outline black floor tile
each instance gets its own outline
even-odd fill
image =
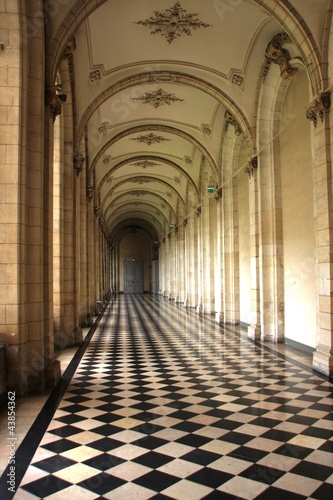
[[[59,439],[59,440],[51,442],[52,443],[43,444],[42,447],[52,452],[57,453],[61,453],[70,450],[79,446],[77,443],[64,439]]]
[[[189,434],[187,435],[182,437],[177,440],[176,442],[193,447],[199,448],[205,444],[210,441],[210,439],[199,435],[193,434]]]
[[[243,445],[252,440],[253,436],[241,433],[235,432],[230,432],[228,433],[223,435],[222,440],[228,442]]]
[[[333,474],[333,463],[327,466],[306,461],[302,461],[290,471],[291,473],[298,474],[301,476],[310,477],[318,480],[325,481],[329,476]]]
[[[261,450],[250,448],[245,446],[241,446],[232,452],[228,454],[229,456],[244,460],[255,462],[256,462],[263,458],[267,453]]]
[[[305,458],[313,451],[309,448],[307,448],[286,443],[274,451],[274,453],[303,460]]]
[[[140,477],[133,481],[133,482],[142,486],[146,488],[151,489],[158,492],[162,491],[180,480],[180,479],[174,476],[156,470],[148,473]]]
[[[312,492],[311,498],[318,500],[328,500],[333,498],[333,484],[323,483],[313,494]]]
[[[90,447],[104,452],[108,452],[109,451],[117,448],[123,445],[123,443],[122,442],[108,437],[105,437],[100,439],[89,444]]]
[[[104,472],[101,473],[94,476],[77,484],[79,486],[99,495],[102,495],[115,489],[127,482],[119,478],[111,475]]]
[[[205,466],[207,466],[214,461],[221,457],[219,456],[221,455],[203,450],[198,450],[196,449],[182,456],[181,459],[184,460],[192,462]]]
[[[319,447],[319,450],[328,452],[333,454],[333,441],[326,441],[324,444]]]
[[[317,427],[309,427],[309,428],[302,431],[302,434],[319,438],[323,439],[328,440],[333,436],[333,432],[330,430],[324,429]]]
[[[287,442],[296,436],[293,433],[275,429],[271,429],[260,436],[263,438],[270,439],[277,441],[286,442]]]
[[[57,471],[75,464],[76,462],[60,455],[56,455],[49,458],[42,460],[38,462],[34,463],[34,466],[45,471],[49,473],[52,473]]]
[[[204,468],[193,474],[187,477],[187,480],[195,482],[213,488],[217,488],[233,477],[232,475],[227,473],[212,469],[208,467],[204,467]]]
[[[185,422],[181,422],[173,426],[173,428],[181,431],[190,432],[194,432],[201,428],[202,426],[193,422],[183,421]],[[174,418],[175,418],[174,414],[170,415]],[[193,413],[192,416],[193,418]]]
[[[23,489],[36,496],[39,498],[43,498],[50,495],[57,493],[71,485],[71,483],[63,480],[52,475],[49,475],[42,478],[27,484],[23,486]]]
[[[55,435],[59,437],[66,438],[70,436],[73,436],[78,433],[82,432],[82,429],[80,429],[76,427],[69,425],[65,425],[67,426],[60,427],[52,430],[48,432],[50,432]]]
[[[146,435],[136,441],[132,442],[132,444],[137,446],[151,450],[152,450],[161,446],[168,443],[168,441],[149,435]]]
[[[240,476],[270,485],[274,483],[278,478],[282,476],[285,472],[274,468],[268,467],[258,464],[253,464],[253,465],[241,473]]]
[[[140,456],[133,460],[135,462],[152,468],[156,468],[160,467],[173,460],[174,458],[157,452],[151,451],[141,456]]]
[[[255,500],[302,500],[308,498],[308,497],[292,492],[288,492],[288,491],[273,487],[270,487],[262,493],[257,496]]]
[[[112,454],[106,453],[102,453],[102,454],[87,460],[83,461],[84,464],[99,470],[104,471],[105,471],[120,464],[125,462],[126,461],[118,457],[113,456]]]

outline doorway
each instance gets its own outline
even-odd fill
[[[124,294],[136,293],[138,294],[143,293],[144,271],[144,264],[143,260],[124,260]]]

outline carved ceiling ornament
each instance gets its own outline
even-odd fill
[[[239,73],[233,72],[231,75],[230,80],[233,84],[239,87],[242,87],[244,82],[244,77],[243,75]]]
[[[144,104],[149,104],[156,108],[165,104],[169,105],[172,103],[179,101],[183,101],[184,100],[179,98],[174,94],[165,92],[162,88],[158,89],[158,90],[150,92],[146,92],[142,95],[138,97],[131,98],[132,101],[139,101]]]
[[[101,134],[103,134],[107,132],[111,127],[110,123],[108,122],[102,122],[98,128],[98,132]]]
[[[239,125],[237,121],[232,114],[227,110],[226,109],[225,116],[225,131],[227,131],[229,126],[230,125],[234,126],[236,136],[239,136],[242,132],[242,130]]]
[[[95,69],[97,70],[92,70],[89,74],[89,78],[91,82],[94,82],[100,80],[102,78],[102,74],[100,70],[101,69]]]
[[[109,164],[112,158],[112,156],[110,155],[105,155],[103,158],[103,164],[107,165],[108,164]]]
[[[272,63],[279,64],[281,72],[281,76],[284,80],[292,76],[298,71],[296,68],[292,68],[289,62],[291,58],[289,52],[282,46],[289,43],[292,43],[292,41],[287,33],[281,32],[274,36],[270,42],[267,46],[265,55],[268,64]]]
[[[198,19],[198,13],[190,13],[181,7],[180,3],[178,0],[174,5],[174,6],[162,12],[154,11],[155,17],[149,17],[148,19],[135,22],[135,24],[140,24],[149,28],[152,34],[161,34],[161,36],[165,37],[169,44],[173,42],[177,38],[183,35],[192,36],[192,30],[212,26],[203,22]]]
[[[245,169],[245,172],[251,177],[253,176],[255,171],[257,170],[258,164],[258,160],[257,156],[254,156],[249,160],[248,165]]]
[[[145,169],[146,168],[150,168],[161,165],[159,164],[161,163],[157,163],[153,161],[147,160],[143,160],[132,163],[130,164],[133,165],[137,167]]]
[[[156,134],[152,133],[145,135],[141,135],[135,138],[131,138],[131,140],[136,140],[136,141],[144,143],[148,145],[151,145],[155,143],[160,143],[165,141],[169,141],[169,139],[165,138],[162,136],[157,136]]]
[[[203,133],[204,134],[209,136],[212,132],[212,129],[210,125],[208,124],[202,124],[201,126],[201,130]]]
[[[306,112],[306,117],[314,123],[315,127],[317,126],[318,118],[319,117],[323,123],[324,113],[329,111],[331,104],[331,97],[329,92],[324,92],[318,95],[318,96],[312,103]]]
[[[137,177],[133,177],[131,180],[131,182],[135,183],[139,183],[140,185],[144,183],[147,183],[154,182],[154,179],[153,179],[149,177],[139,176]]]

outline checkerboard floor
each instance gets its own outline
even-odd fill
[[[45,499],[139,499],[270,499],[310,499],[327,500],[333,497],[333,383],[310,370],[217,325],[209,318],[201,317],[183,307],[154,296],[129,295],[115,298],[108,307],[105,320],[97,328],[21,482],[15,497],[20,500]]]

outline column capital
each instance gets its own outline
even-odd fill
[[[87,188],[87,196],[89,203],[93,197],[94,191],[94,186],[91,186]]]
[[[50,110],[50,115],[54,123],[56,117],[60,115],[62,110],[62,104],[67,100],[67,95],[61,92],[61,85],[56,85],[50,87],[46,89],[45,96],[45,104],[49,106]]]
[[[256,156],[254,156],[249,159],[247,167],[245,168],[245,172],[251,177],[253,176],[258,167],[258,157]]]
[[[330,92],[323,92],[318,94],[317,98],[312,102],[306,111],[306,116],[309,120],[313,122],[315,127],[317,126],[318,116],[321,120],[322,123],[324,118],[324,113],[329,111],[331,106],[331,96]]]
[[[62,59],[66,59],[70,58],[75,51],[76,49],[76,41],[75,37],[74,37],[70,39],[66,45],[62,53]]]
[[[234,126],[236,136],[239,136],[242,132],[242,130],[237,121],[233,115],[233,114],[228,111],[230,110],[226,110],[225,115],[225,131],[227,131],[229,126],[230,125]]]
[[[215,193],[215,200],[218,201],[222,198],[222,187],[221,187],[217,189]]]
[[[283,45],[293,43],[289,36],[286,32],[282,32],[275,35],[272,39],[267,46],[265,54],[268,66],[272,63],[278,64],[280,67],[280,72],[281,78],[286,79],[294,75],[298,70],[290,65],[290,56],[289,51],[283,48]]]
[[[83,165],[85,160],[84,156],[80,153],[76,153],[73,158],[74,168],[75,171],[77,176],[81,173],[83,169]]]

